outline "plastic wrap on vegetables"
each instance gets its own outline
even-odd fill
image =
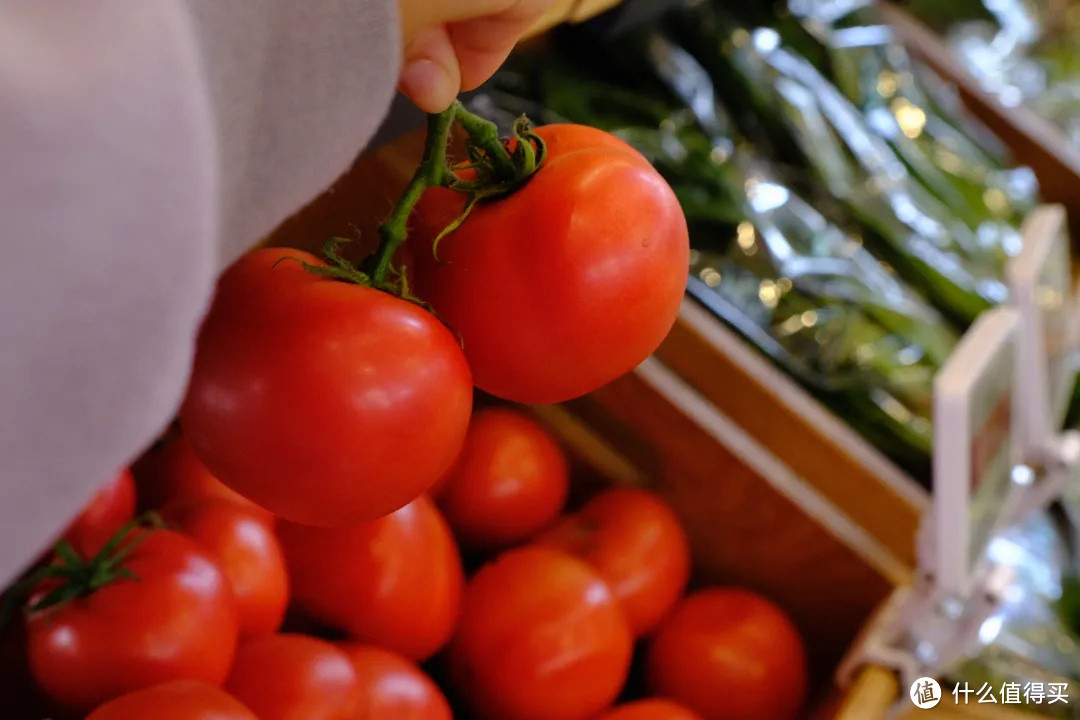
[[[947,672],[947,680],[977,692],[985,685],[992,687],[999,702],[1007,683],[1020,688],[1035,686],[1044,698],[1043,703],[1025,703],[1024,712],[1047,717],[1072,718],[1080,716],[1080,646],[1076,633],[1076,602],[1075,555],[1065,537],[1073,532],[1071,523],[1054,522],[1052,515],[1038,515],[1023,525],[1009,530],[994,539],[987,549],[987,561],[1011,577],[1002,600],[993,613],[980,624],[974,643]],[[1063,694],[1067,702],[1047,702],[1051,692]]]
[[[1080,49],[1075,40],[1080,27],[1080,5],[1070,0],[1053,1],[1043,0],[959,0],[943,4],[935,0],[910,0],[908,9],[942,33],[956,56],[983,88],[1007,107],[1024,105],[1061,128],[1074,143],[1080,143]]]
[[[807,34],[818,42],[829,59],[825,71],[845,96],[861,110],[871,128],[885,138],[919,180],[969,226],[988,247],[1001,246],[1007,254],[1015,254],[1020,242],[1017,226],[1034,202],[1036,190],[1034,175],[1029,168],[1006,169],[970,137],[970,122],[962,133],[958,126],[964,115],[947,116],[931,99],[918,82],[905,49],[894,40],[891,29],[881,21],[873,0],[789,0],[788,6],[805,33],[793,29],[782,36]]]
[[[717,102],[707,73],[684,51],[655,34],[629,56],[644,60],[660,84],[647,95],[637,90],[600,81],[547,56],[524,74],[503,73],[498,86],[478,101],[496,103],[511,115],[526,111],[548,120],[562,119],[592,124],[612,131],[638,148],[668,179],[679,197],[691,227],[693,246],[690,291],[743,336],[825,400],[852,425],[913,473],[924,478],[928,467],[932,376],[957,340],[945,318],[865,250],[860,238],[834,225],[783,181],[784,173],[732,134],[732,124]]]
[[[718,83],[735,78],[740,99],[748,100],[761,124],[782,142],[789,137],[831,195],[840,200],[878,242],[878,250],[911,282],[921,287],[943,310],[962,323],[970,322],[979,312],[1006,299],[1006,288],[1000,279],[1007,256],[1000,244],[981,238],[915,179],[887,142],[869,126],[858,109],[807,60],[783,46],[779,34],[767,28],[750,31],[736,27],[727,34],[702,14],[713,10],[698,8],[682,24],[682,33],[695,37],[692,50]]]

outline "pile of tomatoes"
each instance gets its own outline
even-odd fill
[[[457,462],[432,491],[381,518],[330,528],[299,524],[275,516],[223,485],[207,470],[184,435],[175,433],[136,464],[103,489],[65,532],[61,564],[70,551],[91,564],[108,555],[119,559],[110,580],[60,604],[27,612],[4,632],[2,708],[20,700],[25,716],[101,720],[450,720],[453,716],[493,720],[781,720],[797,717],[807,689],[804,648],[789,619],[769,601],[739,588],[709,587],[684,596],[691,564],[687,540],[676,516],[659,497],[639,489],[606,489],[568,513],[569,465],[558,442],[530,417],[512,408],[488,407],[475,412]],[[158,511],[164,525],[131,527],[137,505]],[[56,589],[56,580],[45,576],[33,589],[29,603]],[[636,645],[640,668],[627,691]]]
[[[592,128],[555,124],[518,137],[543,149],[543,161],[511,191],[473,203],[461,188],[476,189],[484,152],[527,158],[530,145],[473,147],[469,171],[446,169],[421,197],[407,191],[382,230],[383,244],[371,262],[355,266],[329,247],[325,261],[303,251],[275,248],[252,251],[225,270],[199,334],[191,380],[176,431],[96,496],[47,558],[6,595],[20,616],[6,625],[0,650],[1,691],[42,705],[26,716],[111,720],[447,720],[452,708],[481,720],[790,720],[800,710],[806,690],[806,662],[800,637],[786,616],[768,601],[741,589],[705,588],[684,597],[691,564],[687,540],[675,515],[659,498],[641,490],[609,489],[567,514],[569,471],[561,447],[541,426],[516,410],[490,406],[473,414],[473,386],[513,403],[559,402],[592,391],[644,361],[669,331],[680,303],[688,265],[688,230],[674,193],[643,157],[619,139]],[[626,691],[637,646],[642,671]]]

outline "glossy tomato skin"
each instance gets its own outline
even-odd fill
[[[228,500],[246,506],[253,512],[272,522],[274,518],[273,514],[221,483],[206,467],[196,454],[190,443],[183,434],[176,434],[161,447],[149,450],[134,466],[140,504],[147,510],[156,510],[171,505],[215,498]]]
[[[633,489],[614,489],[599,494],[583,506],[579,512],[566,517],[537,539],[537,543],[558,548],[576,555],[594,567],[619,599],[637,636],[646,635],[671,609],[685,590],[690,568],[690,553],[688,541],[679,520],[663,500],[649,492]]]
[[[620,606],[600,577],[583,562],[563,552],[547,548],[527,547],[509,551],[479,570],[466,587],[461,618],[448,652],[450,673],[459,695],[485,720],[590,720],[611,704],[627,679],[632,650],[632,636]]]
[[[260,720],[238,700],[219,688],[196,681],[175,681],[126,694],[101,706],[88,716],[86,720],[184,720]]]
[[[449,476],[438,492],[437,501],[461,545],[478,550],[501,550],[523,542],[555,520],[566,501],[569,483],[567,461],[557,441],[540,425],[524,414],[507,408],[488,408],[474,413],[462,452]]]
[[[136,502],[135,483],[129,470],[125,469],[99,490],[65,531],[64,537],[80,555],[91,556],[97,553],[119,529],[132,520],[134,516]]]
[[[629,703],[619,706],[600,716],[597,720],[701,720],[700,716],[686,708],[671,701],[662,699],[648,699]]]
[[[360,687],[360,699],[352,716],[353,720],[453,720],[452,712],[443,694],[436,684],[414,663],[396,653],[371,645],[346,643],[339,646],[349,657],[357,673]]]
[[[210,471],[226,485],[283,518],[310,525],[341,526],[383,516],[398,509],[428,489],[448,470],[464,442],[472,400],[470,372],[457,339],[436,317],[419,306],[381,291],[314,275],[299,264],[324,265],[311,254],[289,249],[271,248],[249,252],[222,274],[213,303],[200,331],[191,383],[180,414],[184,432]]]
[[[304,635],[280,634],[257,638],[241,643],[231,672],[224,688],[252,710],[260,720],[351,720],[359,697],[358,679],[352,664],[345,653],[330,643]]]
[[[799,716],[807,692],[807,671],[805,651],[798,632],[783,611],[766,599],[746,590],[735,588],[710,588],[688,596],[658,628],[648,649],[646,663],[650,687],[656,694],[671,698],[698,712],[706,720],[791,720]]]
[[[173,680],[190,679],[219,685],[227,674],[236,646],[238,627],[236,603],[226,578],[206,553],[192,539],[168,530],[148,531],[123,563],[138,579],[119,579],[63,606],[31,614],[27,619],[27,643],[29,664],[36,683],[50,700],[74,712],[85,712],[122,694]]]
[[[170,506],[163,511],[162,516],[169,524],[198,542],[217,564],[228,579],[237,603],[240,634],[242,638],[273,633],[280,628],[289,599],[287,572],[283,552],[270,524],[248,505],[240,505],[226,499],[212,498]]]
[[[547,156],[538,172],[510,197],[477,205],[463,225],[440,241],[436,259],[431,242],[463,210],[464,196],[445,187],[428,190],[417,209],[408,260],[414,288],[460,336],[477,386],[493,395],[524,403],[555,403],[586,394],[634,368],[657,347],[672,325],[684,293],[689,261],[688,230],[679,204],[670,187],[637,151],[608,133],[580,125],[548,125],[536,131],[547,143]]]
[[[458,616],[464,579],[459,552],[449,529],[436,507],[427,496],[422,496],[386,517],[342,528],[319,528],[280,521],[277,531],[284,550],[292,586],[293,603],[298,610],[316,620],[346,631],[352,638],[386,647],[414,660],[426,660],[448,641]]]

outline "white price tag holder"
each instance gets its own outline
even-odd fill
[[[974,567],[996,529],[1013,516],[1018,484],[1013,478],[1013,467],[1017,458],[1013,436],[1016,369],[1017,313],[1009,308],[999,308],[983,313],[970,328],[934,380],[934,438],[932,514],[922,562],[937,589],[950,597],[965,598],[972,587]]]
[[[1007,269],[1011,303],[1019,314],[1016,373],[1018,394],[1016,426],[1018,453],[1024,462],[1043,465],[1058,437],[1066,414],[1074,380],[1074,359],[1078,344],[1069,239],[1064,209],[1058,205],[1043,205],[1030,212],[1022,227],[1023,247],[1019,255],[1011,261]]]

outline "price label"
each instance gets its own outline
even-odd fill
[[[1039,206],[1030,213],[1023,226],[1023,250],[1008,266],[1011,304],[1019,313],[1017,373],[1018,402],[1016,431],[1020,457],[1027,462],[1037,462],[1060,430],[1068,408],[1074,377],[1071,358],[1077,347],[1076,318],[1069,241],[1064,210],[1060,205]]]
[[[1015,391],[1016,370],[1017,314],[1012,308],[1000,308],[983,313],[967,332],[934,381],[934,421],[932,570],[941,589],[961,597],[969,590],[972,571],[990,539],[1009,510],[1015,452],[1012,428],[1017,398]]]

